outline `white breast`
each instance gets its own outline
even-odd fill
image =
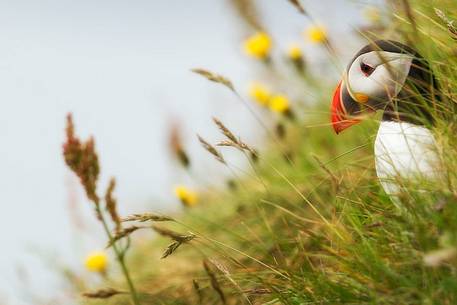
[[[392,195],[398,194],[402,189],[402,182],[414,179],[433,179],[438,175],[439,159],[436,150],[436,143],[433,135],[429,129],[408,123],[401,122],[382,122],[379,128],[374,147],[377,176],[387,194]]]

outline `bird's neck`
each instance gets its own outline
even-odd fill
[[[417,101],[410,99],[405,99],[401,98],[398,102],[393,102],[389,103],[385,109],[382,117],[382,121],[387,122],[404,122],[409,123],[420,126],[426,126],[433,125],[434,120],[430,112],[430,108],[425,105],[420,105]]]

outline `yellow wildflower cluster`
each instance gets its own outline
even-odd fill
[[[190,207],[196,205],[198,200],[197,193],[182,185],[180,185],[175,187],[174,191],[175,195],[181,202],[184,206]]]
[[[86,258],[85,263],[86,268],[90,271],[93,272],[105,273],[108,263],[108,258],[105,252],[100,251],[90,253]]]
[[[328,40],[327,39],[327,33],[325,28],[320,26],[312,25],[314,26],[310,26],[305,32],[306,39],[313,43],[318,44],[323,43]]]
[[[250,85],[249,92],[250,97],[259,104],[263,106],[268,106],[269,100],[271,96],[271,94],[268,88],[264,85],[258,82],[255,82]]]
[[[270,99],[269,106],[272,111],[284,114],[290,111],[290,104],[289,100],[286,95],[280,94],[279,94],[272,96]]]
[[[261,106],[268,107],[274,112],[280,113],[284,114],[290,112],[290,104],[289,100],[286,95],[280,94],[271,94],[268,88],[264,85],[257,82],[251,84],[249,90],[249,94],[251,98]]]
[[[259,59],[266,59],[269,57],[272,45],[272,42],[270,36],[264,32],[259,32],[247,38],[244,43],[244,49],[247,54],[252,57]]]
[[[288,57],[292,60],[295,61],[302,59],[303,55],[301,48],[298,45],[294,44],[290,46],[287,52]]]

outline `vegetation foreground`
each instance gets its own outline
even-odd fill
[[[399,210],[381,188],[375,174],[372,147],[377,124],[376,120],[368,121],[337,137],[328,126],[329,118],[328,109],[334,83],[311,88],[322,101],[314,106],[290,105],[280,95],[270,100],[272,110],[279,113],[267,146],[258,151],[230,131],[230,127],[216,119],[215,126],[221,130],[221,143],[217,145],[200,138],[203,147],[225,167],[230,167],[222,155],[224,150],[233,149],[246,156],[249,167],[244,177],[231,180],[227,190],[200,192],[197,205],[195,195],[184,187],[177,189],[177,195],[186,206],[184,213],[172,217],[150,213],[122,218],[117,216],[113,182],[103,198],[97,195],[98,160],[92,139],[83,143],[75,134],[71,117],[68,123],[65,150],[66,162],[81,179],[89,199],[94,203],[97,215],[104,225],[109,241],[120,263],[119,274],[106,280],[98,287],[83,287],[85,295],[81,302],[108,304],[279,304],[457,304],[457,140],[457,116],[450,111],[433,130],[440,147],[439,153],[445,166],[445,178],[430,185],[427,192],[416,191],[417,187],[410,184],[401,199],[404,209]],[[388,22],[363,32],[367,39],[378,38],[396,39],[414,46],[430,63],[441,85],[443,101],[453,105],[457,91],[457,28],[451,23],[457,11],[456,1],[404,1],[390,2],[392,10]],[[226,77],[198,68],[195,72],[234,92],[234,100],[239,98],[236,88]],[[248,50],[259,60],[269,61],[266,38],[261,35]],[[190,165],[185,150],[175,138],[174,151],[185,168]],[[332,54],[331,39],[316,31],[310,35]],[[151,239],[136,240],[134,231],[152,229],[161,236]],[[300,58],[299,50],[290,51],[292,61]],[[263,95],[257,87],[257,98],[261,103]],[[313,80],[307,80],[310,86],[317,86]]]

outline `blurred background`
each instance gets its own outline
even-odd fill
[[[223,184],[227,175],[202,149],[196,139],[196,133],[213,140],[217,133],[211,120],[212,115],[218,117],[248,142],[258,146],[262,143],[263,133],[246,107],[227,90],[206,81],[190,72],[190,68],[201,67],[229,77],[242,95],[246,95],[248,84],[262,74],[262,67],[248,58],[243,51],[242,42],[250,32],[229,1],[200,0],[189,3],[181,1],[59,1],[55,0],[33,1],[18,0],[0,3],[0,133],[1,148],[0,169],[0,204],[2,219],[0,223],[0,304],[30,304],[38,300],[47,300],[61,294],[62,284],[56,271],[66,266],[79,270],[83,270],[83,260],[89,251],[103,248],[105,239],[77,180],[65,166],[61,155],[66,113],[73,113],[76,129],[84,137],[94,135],[102,166],[101,185],[103,190],[110,176],[115,176],[118,183],[117,194],[121,214],[148,211],[176,211],[181,205],[172,193],[176,184],[188,184],[197,189],[201,185],[216,187]],[[327,50],[306,40],[303,33],[310,23],[285,0],[258,1],[260,18],[266,22],[276,50],[285,50],[292,42],[299,45],[312,73],[327,79],[336,79],[341,71],[339,63],[329,62]],[[370,22],[364,13],[367,7],[383,5],[381,1],[308,0],[302,2],[315,20],[325,28],[342,63],[361,46],[362,40],[355,28]],[[194,179],[180,169],[169,156],[168,145],[169,129],[176,123],[182,132],[182,137],[193,163]],[[229,161],[242,169],[244,163],[233,155]],[[311,95],[307,103],[314,102]]]

